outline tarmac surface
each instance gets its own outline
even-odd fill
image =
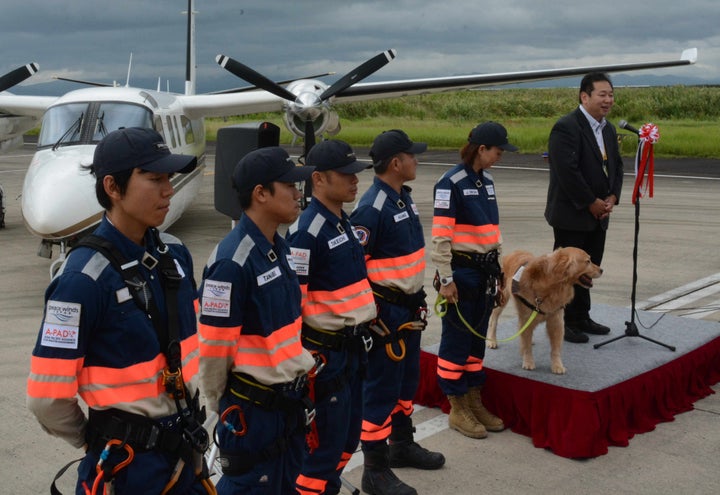
[[[447,417],[436,409],[418,408],[413,417],[418,429],[416,437],[424,447],[445,453],[447,465],[439,471],[395,470],[399,477],[422,493],[445,494],[493,493],[574,494],[709,494],[718,492],[720,460],[720,395],[714,394],[695,403],[695,410],[678,415],[674,421],[658,425],[654,431],[635,436],[627,448],[612,447],[607,455],[587,460],[570,460],[533,446],[529,438],[509,431],[492,434],[485,440],[471,440],[447,428]],[[0,415],[6,418],[1,427],[0,464],[1,493],[46,493],[57,470],[71,459],[81,457],[81,452],[44,433],[25,406],[25,390],[30,356],[41,321],[44,291],[49,281],[50,260],[35,256],[40,241],[27,232],[22,221],[19,198],[24,174],[35,148],[30,145],[0,157],[0,182],[5,192],[6,228],[0,231],[0,319],[3,329],[0,348],[0,383],[4,392],[0,398]],[[636,306],[671,312],[677,316],[720,322],[720,160],[656,160],[654,197],[641,200]],[[547,166],[541,156],[507,153],[492,170],[498,197],[505,253],[521,248],[540,254],[552,250],[552,232],[543,217],[547,184]],[[593,302],[630,309],[631,302],[635,209],[629,200],[633,183],[632,158],[627,158],[622,202],[612,215],[603,264],[605,272],[592,289]],[[212,193],[215,151],[210,145],[205,181],[194,204],[169,231],[186,242],[195,259],[195,275],[198,280],[210,251],[231,227],[230,220],[214,210]],[[429,152],[422,155],[417,179],[411,184],[429,243],[432,214],[432,188],[437,178],[457,160],[457,152]],[[359,488],[362,471],[360,454],[352,458],[344,478]],[[433,316],[423,336],[424,347],[439,343],[439,318]],[[63,493],[71,493],[74,482],[73,467],[58,484]],[[372,179],[372,170],[361,173],[361,193]],[[426,277],[429,288],[433,266],[429,263]],[[611,336],[621,335],[625,328],[613,328]],[[641,333],[650,336],[652,331],[639,324]],[[290,154],[297,157],[301,150],[291,146]],[[367,157],[366,150],[357,150],[359,158]],[[502,318],[513,318],[512,311],[506,311]],[[487,354],[488,365],[492,368],[492,353]],[[430,303],[436,294],[429,289]]]

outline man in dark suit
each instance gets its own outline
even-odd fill
[[[616,130],[605,118],[614,104],[613,86],[608,74],[593,71],[582,78],[579,93],[580,107],[556,121],[549,138],[549,162],[550,176],[545,217],[554,230],[554,248],[571,246],[583,249],[590,255],[594,264],[601,265],[610,213],[619,200],[623,179],[623,165],[619,150]],[[583,344],[589,340],[587,334],[603,335],[611,332],[608,327],[595,322],[589,316],[591,304],[589,290],[576,285],[574,300],[565,307],[565,341]]]

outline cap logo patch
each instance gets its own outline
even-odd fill
[[[161,142],[155,143],[156,150],[163,151],[168,151],[169,153],[169,148],[166,143]]]

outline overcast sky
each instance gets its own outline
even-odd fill
[[[331,71],[338,73],[323,80],[330,83],[374,55],[389,48],[396,48],[398,57],[369,80],[386,80],[655,60],[678,57],[683,49],[697,46],[700,58],[695,66],[633,73],[654,84],[695,83],[720,84],[720,0],[614,0],[583,2],[576,0],[341,0],[196,0],[198,92],[246,85],[219,67],[214,60],[218,53],[229,55],[276,81]],[[168,79],[171,91],[184,91],[185,32],[187,0],[2,0],[0,7],[0,74],[32,61],[39,63],[42,71],[15,92],[26,94],[54,94],[78,87],[64,83],[37,85],[55,75],[105,82],[125,83],[129,58],[133,54],[132,85],[154,88],[160,76],[164,90]],[[578,81],[569,78],[558,85],[577,86]]]

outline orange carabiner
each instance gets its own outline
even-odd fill
[[[111,472],[111,477],[113,477],[122,469],[131,463],[134,458],[134,449],[124,441],[116,439],[111,439],[106,443],[105,447],[101,453],[98,461],[96,465],[96,469],[97,475],[93,484],[92,491],[92,495],[96,495],[99,488],[100,482],[104,480],[104,474],[102,466],[109,456],[112,448],[116,446],[124,448],[128,455],[126,459],[114,466]],[[103,489],[103,493],[107,492],[105,486]]]
[[[247,425],[243,410],[240,406],[236,404],[231,406],[224,410],[220,418],[221,421],[225,427],[227,429],[236,436],[244,436],[247,432]],[[231,422],[227,420],[228,415],[234,410],[238,410],[238,420],[240,424],[240,429],[237,429]]]

